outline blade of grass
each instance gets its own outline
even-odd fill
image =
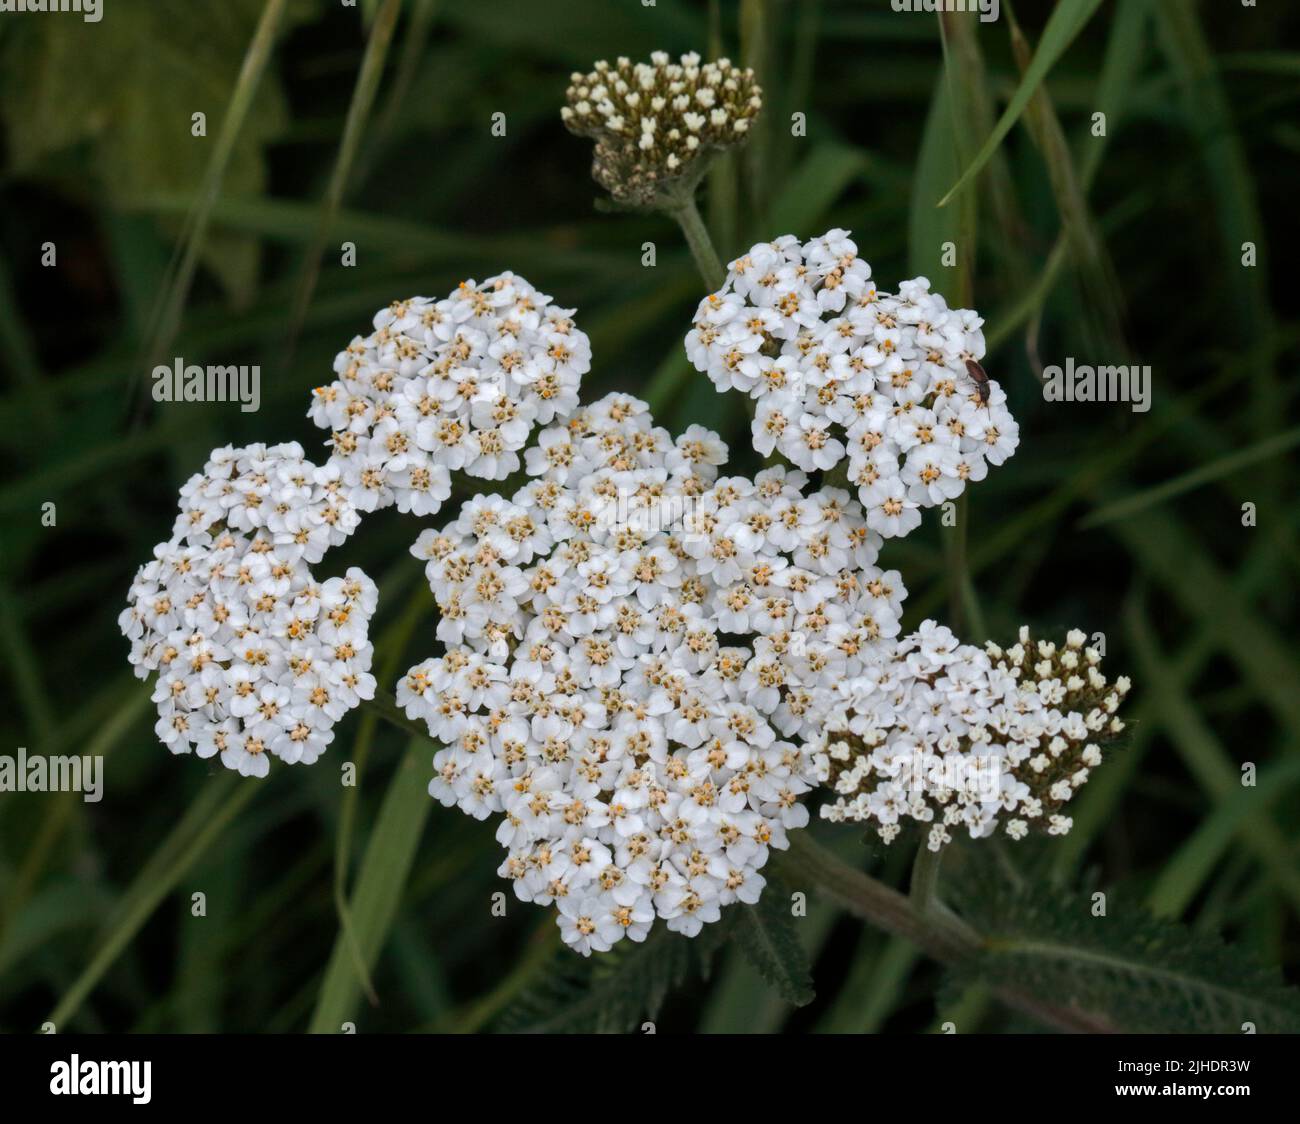
[[[1120,291],[1111,262],[1097,233],[1086,203],[1084,189],[1076,172],[1067,141],[1046,86],[1040,85],[1031,97],[1025,113],[1025,121],[1044,158],[1058,214],[1072,261],[1082,284],[1087,309],[1093,313],[1095,345],[1107,348],[1113,353],[1123,352],[1122,315],[1116,294]],[[1022,74],[1026,75],[1032,63],[1030,45],[1008,7],[1008,17],[1013,53]]]
[[[779,11],[778,16],[794,24],[792,32],[777,35],[778,44],[793,40],[785,62],[786,78],[777,84],[782,94],[781,111],[787,121],[791,112],[798,110],[806,111],[819,98],[814,83],[817,50],[822,14],[822,0],[803,0],[794,12]],[[784,182],[786,170],[794,166],[793,151],[802,144],[787,127],[779,128],[774,126],[768,136],[768,164],[774,174],[771,190],[773,198],[785,194],[787,188]],[[769,215],[763,225],[766,230],[776,231],[777,227]],[[756,232],[756,237],[765,237],[764,233]]]
[[[23,715],[39,745],[44,746],[50,741],[55,729],[54,714],[41,678],[40,663],[29,641],[10,591],[6,585],[0,585],[0,638]]]
[[[821,144],[816,146],[794,171],[771,205],[768,227],[772,232],[793,233],[803,238],[811,235],[814,228],[821,229],[823,215],[848,186],[861,176],[866,164],[866,156],[861,150],[838,144]]]
[[[306,253],[301,269],[298,287],[290,314],[284,366],[288,366],[319,276],[321,258],[336,221],[366,124],[375,100],[401,7],[401,0],[385,0],[376,18],[370,32],[345,122],[340,145],[322,204],[316,233]]]
[[[947,12],[939,15],[946,68],[951,68],[958,90],[950,83],[950,104],[954,117],[963,123],[958,151],[959,167],[934,186],[933,198],[937,200],[943,188],[970,158],[974,137],[989,135],[995,123],[995,106],[978,34],[979,23],[959,13]],[[1029,288],[1030,274],[1028,247],[1031,243],[1031,233],[1021,211],[1005,154],[1000,149],[991,159],[983,180],[996,236],[985,241],[994,250],[1006,291],[1020,292]]]
[[[737,232],[739,221],[739,160],[735,150],[716,155],[707,175],[707,198],[709,227],[722,256],[728,259],[736,247]],[[708,59],[715,60],[728,54],[723,40],[721,6],[719,0],[710,0],[708,12]]]
[[[413,738],[390,783],[370,838],[349,904],[355,923],[354,938],[367,973],[372,970],[395,917],[432,803],[427,788],[427,738]],[[348,935],[340,931],[324,975],[309,1028],[311,1033],[335,1033],[354,1015],[361,988]]]
[[[570,248],[566,244],[568,236],[562,226],[518,230],[510,235],[488,236],[447,229],[370,212],[339,208],[335,213],[334,226],[345,226],[354,239],[375,251],[391,254],[395,264],[419,266],[431,259],[455,268],[459,277],[467,262],[496,258],[519,262],[524,254],[529,261],[546,260],[550,267],[580,273],[593,270],[640,276],[644,271],[635,255]],[[257,235],[280,244],[310,246],[317,238],[320,225],[320,207],[290,199],[263,197],[218,201],[213,210],[213,222],[233,230]],[[191,204],[187,194],[159,193],[138,199],[132,206],[141,212],[165,215],[183,213]],[[267,293],[269,303],[280,303],[283,295]],[[557,259],[556,250],[564,247],[563,259]]]
[[[1168,658],[1159,649],[1145,612],[1131,603],[1125,614],[1127,632],[1139,664],[1139,674],[1145,691],[1155,702],[1156,715],[1189,771],[1218,807],[1222,808],[1242,793],[1241,774],[1171,674]],[[1240,820],[1240,834],[1296,911],[1300,914],[1300,871],[1291,859],[1287,840],[1271,820],[1256,815]]]
[[[817,1025],[817,1031],[823,1033],[875,1033],[898,1004],[904,987],[921,956],[915,946],[899,937],[882,938],[870,931],[863,933],[850,972],[836,991],[833,1004]]]
[[[742,158],[746,166],[749,193],[753,214],[761,216],[767,212],[770,164],[769,160],[770,138],[775,123],[773,119],[775,91],[770,88],[771,36],[771,13],[770,0],[740,0],[739,18],[741,66],[753,69],[758,85],[766,88],[765,95],[770,105],[753,122],[748,142],[742,150]]]
[[[1159,440],[1192,415],[1195,410],[1244,378],[1251,368],[1245,358],[1227,363],[1216,378],[1190,394],[1160,402],[1145,425],[1135,429],[1118,444],[1104,448],[1086,461],[1073,465],[1070,473],[1050,494],[1019,513],[994,525],[971,545],[968,562],[972,574],[978,574],[993,566],[1017,549],[1030,535],[1047,533],[1054,522],[1074,503],[1102,486],[1105,482],[1127,466],[1146,448]],[[921,619],[937,610],[946,592],[941,590],[934,594],[917,597],[908,607]]]
[[[932,278],[938,291],[955,292],[960,288],[959,277],[965,253],[959,240],[961,236],[961,215],[958,209],[939,209],[934,204],[944,183],[949,182],[960,166],[956,152],[956,141],[945,72],[936,81],[923,131],[913,183],[909,215],[909,264],[912,274]],[[944,244],[950,242],[958,247],[955,265],[946,265],[943,259]]]
[[[969,35],[970,21],[940,12],[939,27],[944,56],[942,95],[947,101],[951,159],[960,167],[969,161],[969,139],[974,133],[984,80],[981,58]],[[955,524],[942,535],[949,591],[949,615],[953,628],[964,635],[973,630],[973,638],[983,638],[985,628],[967,561],[970,505],[965,494],[957,502]],[[975,263],[978,246],[979,196],[973,191],[964,195],[950,217],[955,218],[956,276],[951,296],[957,305],[968,308],[973,303]],[[918,192],[913,193],[912,208],[933,217],[937,209],[918,204]]]
[[[1139,526],[1124,520],[1107,525],[1144,569],[1190,615],[1211,625],[1217,643],[1251,682],[1259,698],[1273,710],[1286,728],[1300,730],[1300,673],[1289,649],[1252,609],[1220,569],[1171,514],[1150,508]]]
[[[1181,87],[1187,128],[1200,143],[1209,191],[1221,234],[1225,273],[1235,278],[1223,291],[1243,343],[1255,349],[1258,367],[1252,380],[1252,409],[1257,436],[1265,436],[1275,429],[1277,417],[1282,416],[1281,393],[1268,343],[1276,333],[1265,263],[1268,240],[1260,211],[1256,187],[1243,142],[1233,122],[1231,104],[1219,78],[1213,53],[1202,28],[1197,6],[1178,0],[1157,0],[1155,10],[1158,41]],[[1255,243],[1261,260],[1255,269],[1241,267],[1242,245],[1247,242]]]
[[[98,950],[74,983],[68,988],[47,1020],[61,1032],[104,974],[182,877],[206,852],[225,828],[250,801],[261,785],[224,770],[221,775],[209,783],[137,876],[124,896],[116,917],[100,941]]]
[[[554,963],[555,954],[560,945],[559,930],[550,918],[546,918],[535,926],[513,967],[486,995],[465,1005],[424,1030],[433,1032],[475,1033],[483,1028],[517,996],[522,993]]]
[[[1244,834],[1245,824],[1251,818],[1268,816],[1271,805],[1300,781],[1300,757],[1293,757],[1278,765],[1260,769],[1255,787],[1241,787],[1221,802],[1169,860],[1147,895],[1147,907],[1154,915],[1174,919],[1182,915],[1210,877],[1214,869],[1226,854],[1234,838]]]
[[[347,898],[347,886],[357,806],[363,775],[380,716],[372,708],[366,708],[361,716],[352,756],[355,769],[354,783],[343,793],[336,837],[333,897],[342,933],[345,938],[361,985],[372,1005],[378,1002],[356,934]],[[385,653],[377,668],[376,680],[385,684],[393,682],[397,675],[397,666],[417,623],[421,620],[429,601],[428,593],[420,587],[407,607],[376,644],[376,651]],[[385,596],[391,596],[391,590],[385,590]]]
[[[937,1011],[935,1019],[928,1029],[928,1033],[935,1034],[948,1033],[945,1024],[951,1023],[957,1033],[970,1033],[978,1031],[992,1004],[988,989],[981,984],[972,984],[959,993],[955,1001],[944,1005]]]
[[[939,12],[938,23],[944,59],[943,78],[952,129],[953,158],[959,167],[965,166],[971,158],[972,138],[979,126],[978,110],[985,96],[982,61],[971,34],[972,22],[951,12]],[[974,303],[974,278],[978,251],[979,197],[976,191],[964,195],[957,207],[957,285],[950,295],[959,306],[968,307]]]
[[[938,207],[945,207],[959,192],[963,191],[989,160],[1029,104],[1031,98],[1052,68],[1100,5],[1100,0],[1060,0],[1052,11],[1037,50],[1009,103],[990,136],[947,193],[939,200]]]
[[[1106,129],[1100,136],[1095,135],[1090,126],[1085,129],[1078,145],[1080,176],[1085,192],[1091,187],[1112,137],[1123,122],[1147,42],[1152,0],[1118,0],[1102,63],[1095,99],[1096,111],[1105,114]]]
[[[43,435],[53,432],[56,416],[49,399],[49,392],[42,375],[34,343],[24,324],[18,308],[7,263],[0,259],[0,344],[8,360],[8,366],[19,382],[31,391],[35,402],[34,420]]]
[[[175,337],[203,247],[203,242],[235,144],[252,105],[276,39],[288,0],[268,0],[245,55],[193,207],[184,224],[169,277],[162,290],[152,319],[153,329],[145,370],[151,370],[167,351]]]
[[[423,58],[437,11],[437,0],[413,0],[413,9],[404,35],[393,81],[371,132],[368,145],[357,164],[356,176],[360,180],[366,179],[374,163],[391,139],[398,115],[407,96]]]
[[[66,829],[81,798],[81,792],[70,791],[59,793],[35,836],[26,847],[22,862],[6,901],[4,913],[0,920],[0,947],[7,932],[9,921],[16,916],[33,889],[38,884],[55,846]],[[132,681],[125,689],[127,697],[116,710],[98,723],[93,734],[80,751],[84,756],[105,757],[133,727],[150,704],[150,692]],[[55,735],[48,752],[60,751],[72,739],[66,735]],[[123,687],[112,688],[115,694],[123,694]]]
[[[1060,882],[1077,870],[1089,845],[1111,819],[1130,782],[1137,772],[1157,729],[1154,702],[1142,693],[1130,726],[1132,737],[1127,747],[1094,776],[1072,810],[1074,829],[1055,843],[1052,871]],[[1213,630],[1202,621],[1197,632],[1176,657],[1170,676],[1170,683],[1184,691],[1198,678],[1217,649]],[[1237,590],[1244,599],[1252,597],[1274,578],[1278,564],[1277,550],[1266,550],[1253,553],[1237,578]]]
[[[1118,501],[1105,505],[1079,521],[1077,525],[1080,530],[1092,528],[1120,519],[1129,517],[1208,483],[1239,471],[1244,468],[1280,454],[1300,444],[1300,425],[1282,433],[1226,456],[1217,458],[1208,463],[1156,486],[1143,490]]]

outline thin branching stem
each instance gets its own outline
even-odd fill
[[[696,205],[693,192],[688,192],[669,211],[680,227],[707,288],[711,293],[721,288],[726,275],[707,228]]]

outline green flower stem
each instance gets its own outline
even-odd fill
[[[696,206],[693,192],[686,192],[680,200],[669,207],[668,212],[679,224],[702,278],[711,293],[721,288],[726,275],[707,228]]]
[[[791,832],[787,865],[805,876],[851,913],[872,925],[909,941],[936,959],[947,962],[959,959],[979,950],[982,944],[978,934],[953,914],[926,912],[913,900],[845,863],[811,838],[808,831]]]
[[[790,836],[790,848],[779,860],[791,875],[802,875],[845,909],[871,925],[908,941],[941,963],[952,963],[978,954],[987,946],[983,938],[960,918],[943,908],[923,911],[915,901],[849,865],[812,839],[808,831],[794,831]],[[1011,987],[999,987],[992,992],[1001,1002],[1049,1025],[1067,1031],[1096,1033],[1116,1030],[1102,1018],[1084,1010],[1052,1004]]]
[[[939,870],[942,858],[942,849],[932,852],[922,840],[917,852],[913,864],[909,895],[911,901],[922,915],[931,915],[938,904],[937,891]]]
[[[392,694],[377,689],[374,699],[364,700],[364,705],[378,716],[405,733],[428,740],[432,740],[426,726],[409,718],[398,706]]]
[[[965,634],[965,601],[963,585],[967,567],[966,498],[964,494],[957,501],[957,524],[949,530],[945,540],[949,589],[949,610],[950,626],[958,636]]]
[[[695,203],[695,189],[692,185],[672,195],[664,205],[664,210],[676,220],[684,235],[701,276],[710,292],[715,292],[721,288],[726,278],[726,272],[717,253],[707,227],[702,218]],[[756,404],[753,398],[747,394],[740,396],[748,419],[752,421],[756,413]],[[766,463],[773,463],[770,457]]]

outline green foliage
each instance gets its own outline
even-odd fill
[[[640,1029],[643,1022],[656,1020],[667,995],[693,978],[707,977],[713,958],[738,925],[738,906],[730,909],[719,922],[706,926],[694,940],[668,931],[661,923],[639,944],[624,940],[608,952],[583,958],[567,947],[559,950],[534,987],[503,1013],[495,1029],[511,1032],[552,1033],[629,1033]]]
[[[1070,892],[1038,879],[1016,883],[983,864],[973,864],[963,869],[953,901],[983,936],[985,950],[950,970],[950,984],[958,988],[978,985],[1007,991],[1083,1015],[1096,1026],[1124,1032],[1241,1033],[1245,1023],[1252,1023],[1260,1034],[1300,1032],[1300,990],[1282,986],[1278,971],[1264,967],[1244,949],[1227,947],[1218,937],[1154,918],[1120,892],[1108,894],[1105,916],[1094,916],[1091,894]]]
[[[384,945],[398,909],[432,804],[427,791],[427,772],[432,746],[425,738],[416,737],[396,771],[379,812],[349,905],[349,923],[340,929],[309,1029],[318,1033],[337,1032],[343,1022],[352,1018],[363,980],[355,961],[359,957],[368,972]]]
[[[1027,108],[1035,93],[1057,60],[1095,13],[1101,0],[1060,0],[1053,10],[1043,34],[1042,40],[1007,107],[992,133],[952,187],[940,202],[940,206],[946,205],[974,178],[993,156],[1003,140]]]
[[[736,925],[736,940],[749,961],[767,983],[784,999],[796,1006],[807,1005],[815,997],[810,966],[791,909],[790,894],[784,885],[770,878],[759,901],[754,905],[739,905],[734,908],[739,915]]]
[[[1299,712],[1294,584],[1300,565],[1300,515],[1282,469],[1294,451],[1300,323],[1282,301],[1298,175],[1296,5],[1218,6],[1181,0],[1077,0],[1015,7],[1033,58],[1023,76],[1012,50],[1009,21],[899,13],[859,0],[623,3],[593,0],[404,1],[390,44],[360,81],[383,1],[291,0],[254,96],[241,77],[264,0],[117,0],[93,26],[73,17],[0,19],[0,413],[0,650],[7,664],[0,750],[109,754],[104,802],[0,796],[0,1030],[28,1032],[57,1007],[60,1030],[299,1031],[364,1018],[366,1029],[636,1029],[649,1017],[680,1028],[916,1031],[953,1012],[963,1031],[1017,1028],[997,990],[1025,990],[1019,1010],[1065,997],[1126,1028],[1293,1026],[1294,1000],[1259,963],[1296,971]],[[211,446],[271,439],[322,440],[302,415],[339,349],[392,299],[513,268],[572,308],[595,346],[583,396],[636,392],[675,433],[696,422],[720,431],[738,473],[754,469],[744,408],[693,373],[681,343],[701,285],[678,231],[662,216],[594,212],[589,150],[556,117],[569,72],[604,57],[709,48],[757,64],[768,103],[755,144],[711,174],[700,201],[724,261],[760,239],[849,227],[885,290],[916,272],[986,316],[987,370],[1007,389],[1023,442],[1012,461],[973,489],[961,515],[965,562],[933,523],[881,552],[909,587],[903,628],[948,615],[955,570],[997,637],[1021,625],[1106,632],[1108,669],[1132,675],[1132,747],[1097,770],[1073,807],[1074,831],[969,879],[944,859],[942,894],[970,891],[961,909],[996,942],[953,976],[961,995],[935,1008],[936,964],[916,943],[859,925],[830,893],[809,885],[810,918],[793,921],[778,888],[690,940],[663,931],[589,960],[559,949],[549,912],[511,900],[507,917],[489,916],[490,895],[506,890],[492,826],[435,806],[422,791],[430,756],[390,723],[345,719],[324,761],[254,785],[158,746],[147,689],[130,677],[115,619],[131,574],[170,525],[177,490]],[[176,301],[174,352],[190,362],[263,364],[262,410],[250,416],[221,405],[134,409],[125,389],[149,374],[141,356],[161,296]],[[1044,404],[1035,375],[1070,354],[1078,361],[1152,364],[1152,411]],[[432,597],[417,603],[381,587],[376,666],[401,669],[432,652]],[[380,514],[331,561],[381,575],[407,565],[412,522]],[[804,835],[889,886],[904,886],[913,841],[868,845],[816,822]],[[1111,893],[1110,917],[1097,919],[1057,885],[1093,884]],[[224,164],[212,158],[242,96],[253,97]],[[302,293],[309,296],[293,365],[278,359]],[[1111,322],[1101,280],[1123,314],[1123,349],[1092,327]],[[338,764],[368,757],[360,787],[340,789]],[[345,236],[358,246],[357,268],[341,268],[335,248]],[[323,230],[331,230],[314,284],[303,284]],[[209,917],[190,918],[188,893],[207,893]],[[791,1022],[814,969],[822,990]],[[58,242],[59,268],[39,265],[45,240]],[[807,137],[789,135],[794,110],[807,113]],[[176,266],[201,244],[197,278]],[[508,114],[508,136],[490,136],[494,111]],[[1244,762],[1259,765],[1255,789],[1239,783]],[[195,111],[207,113],[207,138],[190,136]],[[947,240],[957,242],[957,268],[939,262]],[[57,527],[40,524],[44,502],[57,503]],[[639,264],[645,241],[658,247],[654,269]]]
[[[7,131],[11,164],[16,173],[53,175],[80,190],[81,169],[89,162],[110,206],[130,207],[153,195],[196,188],[202,179],[217,130],[264,0],[230,0],[207,7],[207,20],[194,21],[192,0],[152,0],[113,6],[110,17],[92,25],[75,18],[14,20],[0,43],[0,117]],[[282,134],[287,122],[286,105],[278,81],[272,78],[261,85],[254,108],[232,152],[224,184],[228,196],[256,196],[265,188],[265,147]],[[232,294],[248,297],[256,280],[259,246],[253,238],[219,233],[209,239],[204,259]],[[206,138],[191,135],[192,113],[206,116]],[[302,19],[311,10],[301,2],[289,10]],[[89,159],[76,155],[80,146],[88,147]]]

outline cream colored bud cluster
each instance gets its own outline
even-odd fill
[[[929,825],[927,844],[932,851],[951,841],[950,828],[965,826],[972,838],[989,837],[1003,820],[1006,835],[1018,840],[1033,830],[1061,836],[1073,827],[1065,808],[1125,726],[1116,713],[1130,686],[1126,677],[1109,684],[1100,669],[1101,656],[1078,629],[1069,633],[1063,645],[1032,639],[1024,627],[1016,644],[1005,651],[991,643],[984,649],[960,644],[949,630],[928,620],[916,634],[873,649],[873,665],[863,676],[838,684],[827,704],[826,735],[814,761],[818,777],[836,795],[821,816],[836,822],[870,822],[887,844],[897,837],[907,819]]]
[[[665,52],[656,52],[649,63],[635,63],[621,57],[613,64],[601,60],[589,74],[573,73],[561,116],[569,131],[594,140],[593,177],[618,203],[652,207],[675,182],[693,186],[704,155],[742,142],[763,103],[752,70],[736,68],[727,58],[702,64],[699,54],[689,53],[674,63]]]

